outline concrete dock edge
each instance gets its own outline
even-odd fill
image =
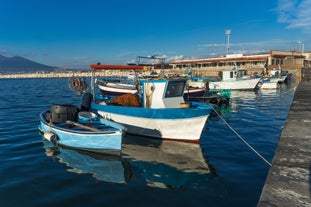
[[[297,206],[311,206],[311,124],[311,82],[301,82],[297,87],[286,122],[285,126],[283,129],[274,158],[261,194],[257,207],[288,206],[292,207]]]

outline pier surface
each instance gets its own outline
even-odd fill
[[[288,206],[292,207],[301,206],[311,206],[311,126],[311,82],[307,81],[299,84],[296,90],[286,122],[286,124],[282,132],[275,155],[264,186],[257,207],[261,207]]]

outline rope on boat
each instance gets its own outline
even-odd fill
[[[211,106],[213,110],[222,121],[236,134],[241,141],[245,144],[258,156],[271,167],[271,163],[268,161],[258,152],[248,143],[247,142],[244,138],[237,133],[237,131],[232,128],[223,118],[215,109],[212,105],[209,106]]]

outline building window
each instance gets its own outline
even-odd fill
[[[233,78],[233,72],[231,70],[230,74],[230,78]]]

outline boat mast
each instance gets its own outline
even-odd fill
[[[158,60],[160,61],[162,72],[161,70],[163,78],[164,76],[164,72],[165,58],[159,57],[156,56],[158,55],[154,55],[150,56],[137,56],[136,62],[137,60],[137,65],[146,65],[141,63],[141,61],[140,63],[141,59],[145,59]],[[152,65],[154,66],[154,62],[153,64],[151,64]],[[147,65],[148,66],[150,66],[150,64],[149,65],[148,64]]]
[[[92,69],[91,67],[91,92],[93,100],[94,102],[95,100],[95,89],[93,88],[95,88],[94,84],[95,86],[95,69]]]

